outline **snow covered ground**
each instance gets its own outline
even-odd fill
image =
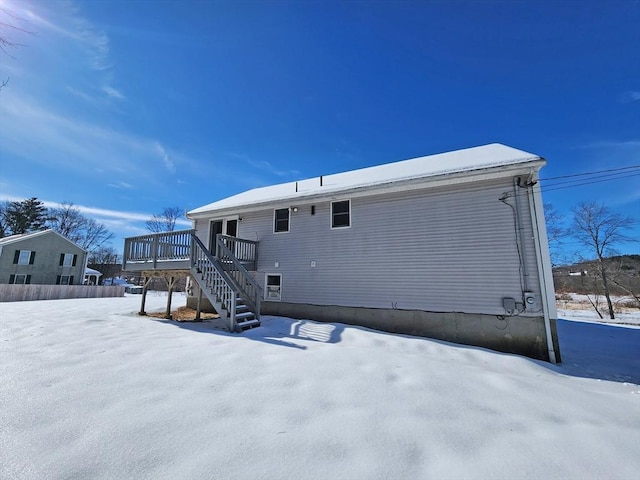
[[[214,329],[211,323],[178,323],[136,316],[140,295],[121,298],[62,300],[0,304],[0,477],[4,479],[428,479],[639,479],[640,467],[640,328],[560,320],[559,332],[564,362],[559,367],[518,356],[420,338],[388,334],[345,325],[263,317],[263,326],[237,336]],[[147,298],[147,310],[163,310],[167,298],[160,295]],[[175,297],[174,308],[184,304],[184,297]]]

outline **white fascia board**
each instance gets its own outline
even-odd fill
[[[321,192],[315,192],[311,194],[299,193],[278,198],[271,198],[262,202],[253,202],[244,205],[238,204],[219,209],[215,209],[187,214],[187,218],[192,220],[236,214],[242,214],[263,209],[274,208],[284,208],[292,206],[298,206],[319,201],[331,201],[349,198],[354,198],[405,191],[484,181],[508,177],[519,174],[537,176],[538,170],[546,164],[546,160],[538,157],[537,160],[499,167],[493,167],[471,171],[451,173],[435,176],[424,177],[357,187],[332,189],[329,187]]]

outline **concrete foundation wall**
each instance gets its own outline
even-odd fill
[[[312,305],[272,302],[263,302],[260,314],[357,325],[388,332],[421,336],[462,344],[478,346],[508,353],[514,353],[549,362],[543,317],[506,317],[502,320],[493,315],[446,312],[442,313],[411,310],[404,310]],[[556,322],[552,320],[552,330],[557,361],[560,361],[557,339]]]
[[[361,326],[387,332],[427,337],[455,343],[477,346],[507,353],[514,353],[541,360],[550,361],[548,351],[543,317],[506,316],[502,321],[498,316],[492,315],[455,312],[430,312],[415,310],[407,310],[301,304],[282,302],[262,302],[261,307],[261,315],[269,315],[326,322],[335,322]],[[557,363],[561,362],[555,318],[550,320],[555,353]],[[215,311],[207,298],[203,296],[201,307],[202,311]],[[189,296],[187,300],[187,307],[197,309],[197,296]],[[193,287],[197,295],[197,285]]]

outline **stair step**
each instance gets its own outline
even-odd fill
[[[236,313],[236,317],[237,321],[242,321],[251,317],[255,318],[255,316],[253,312],[247,311],[246,312]]]
[[[236,322],[239,329],[244,330],[250,329],[251,328],[255,328],[260,326],[260,321],[256,319],[251,320],[242,322]]]

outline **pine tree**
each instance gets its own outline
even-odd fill
[[[13,235],[36,231],[46,228],[47,217],[47,210],[42,201],[34,197],[21,201],[14,201],[7,204],[4,212],[4,225],[5,233]]]

